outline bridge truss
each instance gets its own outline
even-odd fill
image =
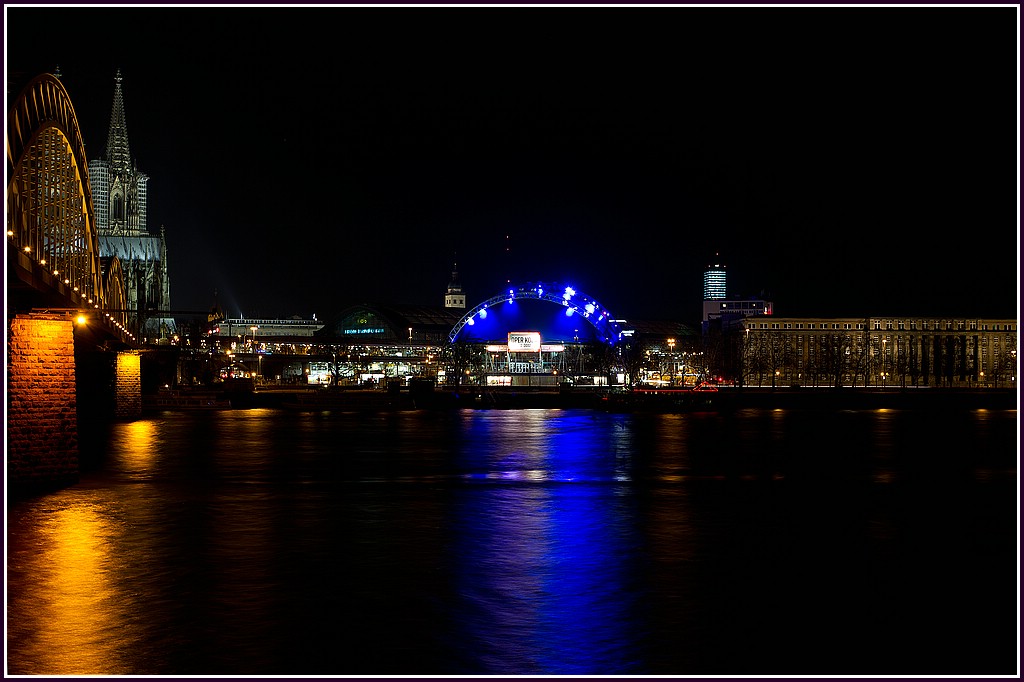
[[[112,328],[123,339],[131,338],[124,312],[124,285],[119,262],[101,263],[84,143],[71,100],[61,82],[54,75],[44,74],[35,78],[21,91],[9,113],[7,131],[7,227],[9,282],[13,275],[33,289],[67,304]]]

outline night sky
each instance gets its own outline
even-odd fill
[[[702,269],[717,251],[728,268],[730,296],[770,296],[777,315],[928,315],[1017,317],[1019,292],[1017,8],[453,7],[5,8],[8,103],[28,78],[59,66],[85,135],[89,157],[104,155],[116,70],[121,69],[131,152],[149,179],[149,229],[167,228],[173,309],[208,310],[216,298],[229,316],[327,318],[353,302],[441,304],[454,259],[471,306],[514,282],[563,280],[599,300],[617,317],[700,321]]]

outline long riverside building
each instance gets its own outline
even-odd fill
[[[1015,387],[1017,372],[1017,319],[995,319],[918,317],[821,318],[771,317],[761,316],[738,320],[731,326],[732,348],[739,351],[732,356],[733,372],[744,385],[779,386],[888,386]]]

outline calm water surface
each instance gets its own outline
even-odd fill
[[[11,674],[264,675],[787,674],[1017,674],[1017,411],[749,411],[672,415],[563,410],[418,411],[371,414],[240,410],[204,413],[168,413],[114,426],[100,457],[73,488],[7,505],[7,672]]]

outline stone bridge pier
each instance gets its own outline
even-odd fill
[[[81,470],[83,441],[100,437],[104,426],[116,419],[136,419],[142,414],[140,357],[137,351],[104,349],[96,345],[86,329],[78,329],[74,318],[67,314],[17,314],[8,320],[7,395],[7,480],[9,493],[29,493],[66,486],[78,481]]]

